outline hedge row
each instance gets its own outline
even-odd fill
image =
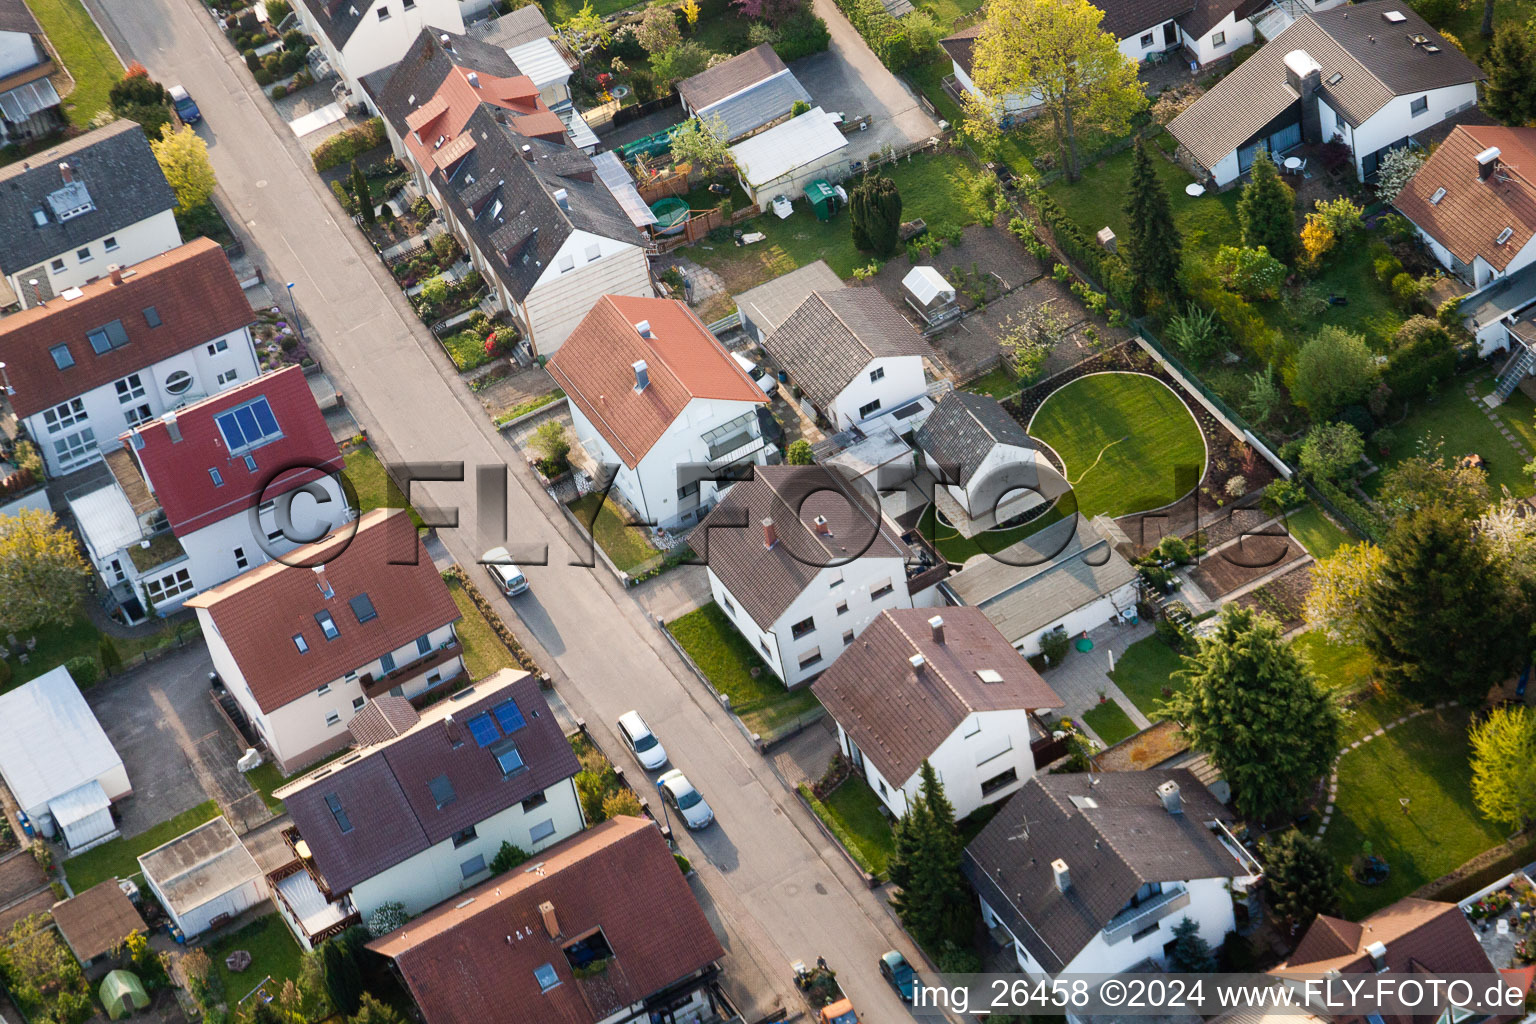
[[[1132,291],[1130,270],[1122,256],[1104,251],[1094,239],[1089,238],[1078,225],[1049,194],[1036,188],[1027,195],[1028,199],[1064,254],[1085,268],[1087,272],[1120,307],[1127,308],[1131,307]]]
[[[312,154],[312,161],[316,172],[322,172],[348,163],[359,155],[385,143],[386,135],[382,118],[375,117],[363,123],[344,130],[321,143]]]
[[[930,17],[914,10],[906,19],[899,20],[886,11],[880,0],[836,0],[837,5],[881,61],[891,71],[898,72],[928,60],[937,42],[937,27]]]
[[[441,573],[444,579],[455,581],[460,584],[497,636],[513,655],[518,664],[526,671],[535,676],[540,676],[543,671],[506,625],[495,608],[488,602],[475,584],[459,566],[455,565]]]
[[[1383,533],[1385,525],[1381,516],[1377,511],[1359,500],[1351,493],[1333,483],[1324,481],[1313,481],[1319,492],[1357,529],[1371,540],[1379,540]]]

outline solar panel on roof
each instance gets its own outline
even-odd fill
[[[489,714],[481,714],[469,720],[467,726],[479,747],[487,747],[499,737]]]
[[[523,715],[513,700],[509,699],[492,709],[492,713],[504,734],[510,734],[523,727],[526,723]]]

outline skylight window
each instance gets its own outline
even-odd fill
[[[335,793],[325,795],[324,799],[340,831],[344,834],[353,831],[353,825],[341,805],[339,798]]]
[[[50,348],[50,353],[55,363],[57,369],[63,370],[75,366],[75,361],[67,345],[59,344]]]
[[[244,458],[245,465],[248,471],[249,472],[253,473],[257,471],[257,464],[254,456],[248,454]]]
[[[1496,245],[1503,245],[1509,241],[1513,233],[1512,227],[1506,227],[1499,235],[1496,240]]]
[[[213,483],[217,487],[222,486],[224,482],[222,476],[217,468],[209,467],[209,473]]]
[[[479,747],[483,748],[489,746],[497,740],[498,736],[496,728],[492,721],[491,717],[488,713],[475,716],[467,722],[467,727]]]
[[[148,327],[153,328],[160,326],[162,321],[155,306],[150,306],[143,309],[143,315]]]
[[[247,404],[220,414],[215,418],[229,451],[234,453],[259,446],[283,436],[266,397],[260,397]]]
[[[491,712],[504,734],[510,734],[522,728],[526,723],[524,717],[513,700],[509,699],[493,708]]]
[[[525,768],[525,763],[514,741],[505,739],[494,745],[491,749],[504,776],[511,775]]]
[[[309,652],[309,645],[305,637],[301,634],[294,634],[292,639],[297,649],[301,654]]]
[[[999,683],[1003,682],[1003,678],[997,671],[990,669],[979,669],[976,673],[981,682],[986,683]]]
[[[377,617],[377,613],[367,593],[363,593],[351,599],[349,603],[360,625]]]
[[[329,611],[322,611],[315,614],[315,619],[320,626],[327,640],[335,640],[339,635],[339,631]]]
[[[534,969],[535,978],[540,987],[542,992],[547,992],[560,984],[558,974],[552,964],[545,963]]]
[[[1327,81],[1327,85],[1331,86],[1335,86],[1342,80],[1343,76],[1341,72],[1337,72],[1331,75]]]
[[[128,344],[128,337],[121,321],[115,320],[103,326],[87,332],[87,337],[94,351],[99,355]]]
[[[431,780],[428,784],[438,810],[456,801],[456,793],[451,782],[445,773]]]
[[[1438,205],[1442,199],[1446,196],[1448,190],[1444,187],[1438,187],[1429,200],[1432,205]]]

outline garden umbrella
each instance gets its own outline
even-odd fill
[[[118,969],[107,974],[100,985],[99,994],[101,1001],[109,1013],[111,1019],[116,1020],[129,1015],[136,1009],[143,1009],[149,1005],[149,999],[139,979],[132,973],[126,970]]]

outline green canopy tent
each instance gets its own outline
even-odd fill
[[[99,989],[99,995],[112,1020],[117,1020],[130,1015],[136,1010],[146,1008],[150,1001],[139,979],[132,973],[126,970],[118,969],[110,972],[104,977]]]

